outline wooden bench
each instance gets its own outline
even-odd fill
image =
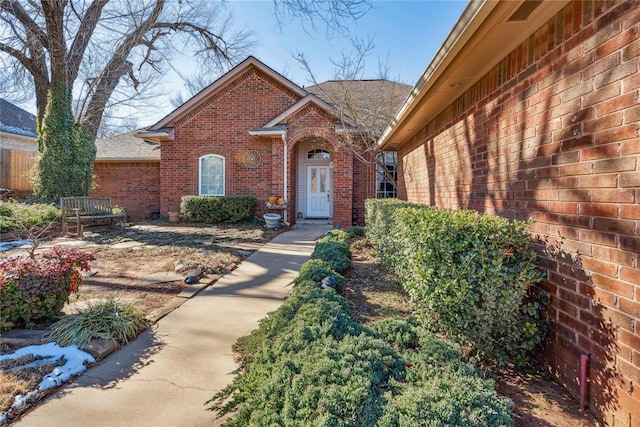
[[[67,233],[69,224],[75,224],[77,235],[83,236],[83,224],[91,224],[95,225],[99,222],[107,222],[112,225],[117,221],[124,226],[126,223],[126,212],[123,208],[122,213],[115,213],[110,198],[78,197],[62,197],[60,202],[62,221],[62,229],[63,233]]]

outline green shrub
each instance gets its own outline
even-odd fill
[[[345,271],[350,267],[351,263],[349,245],[343,242],[332,240],[327,240],[318,242],[311,256],[311,259],[318,259],[323,260],[330,264],[332,269],[340,273]]]
[[[504,401],[497,396],[492,381],[472,376],[453,374],[441,374],[432,377],[427,381],[418,385],[411,385],[403,388],[401,394],[388,401],[384,408],[384,414],[377,425],[383,427],[423,426],[430,427],[453,426],[477,427],[484,426],[514,426],[510,411]]]
[[[395,320],[381,321],[370,333],[353,321],[335,293],[316,292],[319,300],[309,299],[290,320],[280,326],[279,332],[270,339],[244,367],[231,385],[214,397],[210,402],[219,415],[233,413],[224,426],[266,426],[275,425],[298,426],[403,426],[407,425],[492,426],[513,426],[507,404],[496,395],[492,381],[484,379],[474,366],[459,359],[462,353],[457,345],[438,338],[411,321]],[[385,339],[390,331],[403,331],[402,335],[410,336],[410,346],[398,351],[388,347]]]
[[[350,226],[345,229],[345,232],[347,232],[350,238],[359,237],[363,237],[365,234],[365,228],[360,226]]]
[[[120,301],[114,297],[103,301],[91,303],[78,313],[64,316],[52,325],[52,331],[47,338],[51,342],[55,342],[62,346],[75,345],[79,347],[85,346],[92,339],[114,340],[121,345],[125,344],[137,336],[137,334],[148,325],[142,312],[134,303]]]
[[[318,242],[334,241],[346,243],[350,240],[350,235],[346,231],[339,229],[334,229],[327,232],[326,235],[321,238]]]
[[[499,398],[495,391],[493,381],[485,379],[483,373],[472,364],[464,361],[460,346],[448,340],[442,339],[421,327],[414,319],[384,319],[372,325],[373,332],[395,348],[407,367],[402,383],[402,387],[398,387],[395,396],[385,395],[387,399],[384,409],[384,414],[376,425],[383,426],[403,426],[407,425],[428,426],[512,426],[513,422],[506,402]]]
[[[401,351],[418,348],[420,338],[416,327],[416,323],[414,319],[405,320],[394,318],[387,318],[376,322],[369,327],[375,335],[386,342],[396,350]]]
[[[217,223],[224,222],[238,222],[253,218],[257,203],[257,198],[250,196],[205,197],[203,196],[183,196],[180,209],[181,216],[181,220],[187,222]]]
[[[23,257],[13,258],[0,262],[0,331],[20,326],[30,327],[35,321],[50,320],[59,315],[64,305],[68,300],[70,295],[77,292],[82,282],[82,277],[78,269],[89,271],[88,261],[94,259],[91,254],[68,248],[54,248],[49,252],[45,253],[35,259]]]
[[[46,226],[50,223],[60,218],[60,210],[55,206],[51,204],[33,203],[21,203],[13,201],[0,201],[0,233],[16,232],[32,227]]]
[[[367,199],[365,202],[365,223],[367,236],[378,250],[385,248],[387,241],[387,237],[391,237],[392,228],[391,217],[392,213],[395,209],[412,206],[410,203],[396,199]]]
[[[335,289],[338,293],[342,293],[344,289],[344,277],[338,273],[336,273],[329,262],[319,259],[311,259],[302,265],[296,283],[304,281],[309,281],[313,282],[315,286],[318,286],[324,278],[329,277],[333,278],[335,282]]]
[[[471,354],[502,363],[508,360],[522,361],[526,353],[542,341],[546,328],[540,311],[546,307],[546,295],[534,287],[543,277],[536,265],[536,256],[531,247],[531,237],[526,231],[529,222],[510,221],[496,216],[481,215],[474,211],[449,211],[430,207],[393,204],[384,204],[380,210],[387,223],[373,233],[378,236],[374,243],[385,261],[396,273],[416,306],[419,317],[429,328],[442,331],[469,349]],[[374,206],[375,202],[368,202],[367,206]]]

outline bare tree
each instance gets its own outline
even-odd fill
[[[207,64],[207,68],[223,71],[243,56],[251,46],[248,32],[233,32],[230,19],[216,2],[169,2],[162,0],[113,1],[109,0],[78,1],[58,0],[0,0],[0,60],[5,71],[3,78],[8,79],[17,87],[25,88],[30,82],[34,86],[39,121],[42,121],[50,89],[63,82],[74,93],[76,125],[86,126],[95,136],[104,111],[111,102],[123,102],[122,96],[111,99],[119,85],[127,87],[119,94],[129,98],[151,80],[166,71],[166,65],[178,51],[187,52],[190,48],[195,58]]]
[[[352,39],[352,51],[343,51],[338,59],[331,59],[334,69],[333,80],[326,82],[318,82],[311,68],[308,57],[303,53],[296,53],[296,59],[306,72],[312,85],[305,88],[330,104],[341,121],[339,129],[342,137],[339,141],[341,147],[351,151],[358,160],[367,165],[376,168],[376,172],[385,176],[387,181],[396,188],[394,172],[389,166],[389,156],[381,152],[376,142],[409,94],[412,87],[389,78],[390,70],[388,60],[378,60],[378,73],[375,79],[364,79],[367,58],[375,47],[373,38]]]
[[[2,78],[12,82],[13,86],[25,90],[32,84],[36,100],[41,161],[38,166],[39,185],[35,189],[44,197],[53,199],[68,189],[76,193],[87,192],[95,151],[94,142],[106,109],[120,103],[141,98],[139,90],[150,88],[156,77],[166,71],[166,65],[177,50],[190,53],[210,69],[224,70],[242,57],[250,45],[247,32],[234,32],[219,3],[203,2],[152,0],[113,1],[109,0],[0,0],[0,59],[4,72]],[[47,137],[46,132],[56,132],[55,136]],[[52,119],[45,121],[45,113],[50,114]]]

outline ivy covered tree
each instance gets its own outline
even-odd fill
[[[86,194],[90,185],[95,149],[95,139],[104,116],[112,107],[120,105],[138,106],[145,101],[150,105],[150,95],[157,90],[159,80],[167,71],[178,53],[195,58],[199,66],[215,75],[225,71],[246,56],[253,43],[249,32],[235,29],[223,2],[179,0],[0,0],[0,85],[5,96],[25,100],[34,96],[37,110],[40,158],[38,169],[37,196],[51,200],[63,195]],[[368,9],[369,0],[323,0],[324,8],[307,8],[304,2],[282,0],[281,6],[274,11],[281,18],[288,14],[295,18],[319,16],[323,22],[335,23],[335,28],[345,28],[338,23],[345,18],[355,18]]]
[[[77,196],[86,195],[92,180],[92,165],[95,158],[96,151],[92,136],[87,133],[85,128],[75,126],[73,114],[71,107],[71,96],[69,88],[61,83],[49,94],[43,119],[39,126],[38,147],[41,157],[37,167],[38,178],[35,189],[38,197],[44,200],[54,200],[63,195],[70,196]]]

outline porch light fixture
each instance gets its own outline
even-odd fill
[[[330,169],[334,169],[334,162],[332,161],[329,162],[329,167]]]

